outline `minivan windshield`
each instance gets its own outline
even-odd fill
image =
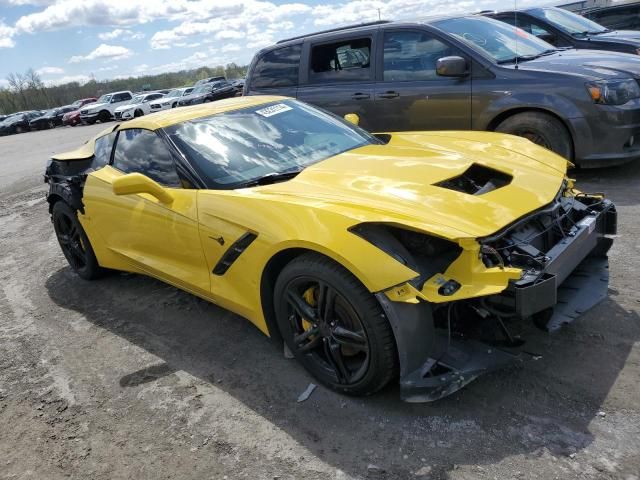
[[[293,176],[308,166],[344,152],[366,145],[380,142],[374,136],[336,116],[294,100],[282,100],[196,119],[171,126],[165,130],[176,146],[207,181],[211,189],[221,189],[240,188],[257,184],[262,179],[285,179],[285,175]]]
[[[516,61],[526,61],[556,51],[552,45],[528,33],[523,30],[502,22],[484,17],[462,17],[437,21],[432,24],[442,30],[455,36],[483,54],[488,55],[499,63],[506,63]]]
[[[562,9],[550,7],[551,8],[533,8],[526,11],[533,16],[551,24],[575,37],[585,36],[589,34],[598,34],[610,31],[601,25],[584,17]]]

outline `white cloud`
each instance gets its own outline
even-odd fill
[[[46,83],[52,86],[66,84],[66,83],[77,82],[82,85],[92,80],[92,77],[85,75],[70,75],[54,79]]]
[[[227,44],[220,48],[220,50],[224,53],[228,53],[240,51],[243,48],[239,45],[235,44]]]
[[[69,59],[69,63],[76,63],[98,59],[109,59],[107,60],[123,59],[131,56],[133,53],[130,49],[120,46],[116,46],[105,44],[101,44],[94,50],[85,56],[74,56]]]
[[[98,34],[99,39],[104,40],[112,40],[116,39],[125,41],[130,40],[136,40],[144,38],[145,35],[141,32],[134,32],[133,30],[117,28],[109,32],[105,32]]]
[[[235,30],[222,30],[218,32],[217,32],[215,36],[215,39],[221,40],[232,39],[241,39],[245,38],[246,34],[242,32]]]
[[[120,67],[117,65],[108,65],[110,66],[105,66],[98,68],[98,70],[99,72],[110,71],[118,69]]]
[[[15,43],[12,37],[16,34],[16,30],[13,28],[0,21],[0,48],[11,48],[15,46]]]
[[[36,70],[36,72],[40,75],[59,75],[64,74],[64,69],[63,69],[59,67],[46,66]]]

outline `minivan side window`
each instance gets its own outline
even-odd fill
[[[253,71],[251,88],[269,88],[295,86],[298,84],[298,75],[301,51],[302,46],[299,44],[276,49],[268,52],[258,59]]]
[[[180,181],[172,155],[164,141],[153,131],[141,129],[126,129],[119,132],[117,139],[112,166],[125,173],[141,173],[161,184],[167,186],[176,187],[180,186]]]
[[[418,31],[394,31],[385,33],[384,37],[383,66],[383,75],[384,81],[402,81],[433,80],[438,78],[436,71],[437,60],[443,57],[458,54],[454,48],[446,44],[427,33]]]
[[[311,82],[344,81],[369,80],[371,76],[370,60],[371,54],[371,38],[362,38],[341,41],[334,43],[313,46],[311,50],[309,78]]]

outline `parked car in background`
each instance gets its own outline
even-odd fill
[[[356,113],[363,127],[373,132],[391,130],[487,130],[519,135],[556,152],[582,166],[601,166],[621,163],[640,157],[640,140],[637,119],[640,115],[640,88],[635,78],[640,72],[640,57],[620,53],[577,50],[561,50],[521,30],[516,40],[513,27],[481,15],[441,17],[422,22],[376,22],[285,40],[258,52],[250,64],[244,95],[271,94],[295,97],[341,115]]]
[[[94,97],[88,97],[90,98],[80,99],[75,101],[70,105],[76,109],[79,109],[84,106],[91,103],[95,103],[98,99]]]
[[[604,7],[579,10],[573,12],[579,13],[583,16],[611,30],[640,30],[640,2],[612,5]]]
[[[194,90],[188,95],[181,98],[178,102],[178,106],[186,106],[210,102],[226,98],[234,97],[236,94],[236,89],[225,80],[203,84],[194,88]]]
[[[571,47],[579,49],[606,50],[634,54],[640,54],[640,33],[636,31],[611,30],[595,22],[577,14],[557,7],[544,7],[542,8],[529,8],[515,11],[503,11],[495,13],[485,13],[485,15],[518,27],[527,32],[557,47]]]
[[[30,121],[30,129],[34,130],[49,129],[54,128],[63,124],[63,118],[65,114],[75,110],[73,106],[69,105],[67,106],[59,107],[47,111],[41,116],[35,118]]]
[[[127,120],[151,113],[150,102],[164,97],[164,94],[154,92],[134,96],[129,102],[115,109],[114,114],[116,120]]]
[[[158,100],[150,102],[150,108],[152,112],[160,111],[171,108],[174,108],[178,106],[178,102],[181,97],[189,95],[193,91],[194,87],[187,87],[185,88],[179,88],[171,90],[167,95]]]
[[[221,81],[226,81],[226,78],[223,76],[212,76],[214,77],[210,77],[203,79],[199,80],[194,84],[194,88],[195,87],[208,83],[216,82]]]
[[[80,109],[84,106],[91,103],[96,103],[97,99],[92,97],[91,98],[81,99],[74,102],[70,105],[75,109],[71,111],[64,114],[62,120],[63,125],[75,126],[81,123],[80,116]]]
[[[29,122],[33,119],[42,115],[42,111],[37,110],[33,111],[18,112],[10,116],[0,123],[0,136],[5,135],[16,134],[30,131]]]
[[[244,77],[239,79],[235,79],[230,81],[231,86],[234,87],[237,96],[238,96],[242,95],[244,90],[245,81]]]
[[[103,123],[112,120],[116,108],[130,101],[134,97],[130,91],[121,91],[107,94],[101,96],[96,103],[83,107],[80,111],[80,119],[83,124],[93,124],[98,120]]]

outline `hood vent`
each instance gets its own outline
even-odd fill
[[[436,182],[435,186],[452,190],[472,195],[481,195],[505,186],[509,184],[512,180],[512,176],[491,168],[478,164],[472,164],[465,172],[459,175],[437,183]]]

